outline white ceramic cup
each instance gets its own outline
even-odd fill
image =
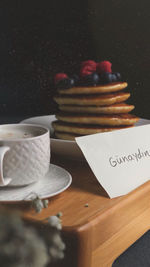
[[[0,125],[0,186],[8,186],[6,185],[17,186],[27,185],[37,181],[45,176],[49,169],[50,159],[50,142],[49,129],[45,127],[31,124],[7,124],[3,125]]]

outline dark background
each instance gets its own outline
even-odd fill
[[[150,98],[149,78],[150,66],[150,36],[149,32],[150,18],[150,4],[149,0],[138,1],[136,0],[79,0],[48,0],[43,1],[11,0],[0,0],[0,117],[7,116],[23,116],[27,117],[32,116],[53,114],[56,110],[56,106],[52,99],[55,92],[52,82],[53,75],[58,72],[62,72],[73,73],[78,72],[80,62],[84,60],[91,59],[96,61],[109,60],[112,62],[113,71],[117,71],[121,73],[124,79],[128,81],[131,94],[130,102],[136,106],[134,113],[141,117],[150,119],[150,106],[149,102]]]
[[[136,106],[134,113],[141,117],[150,119],[150,90],[149,86],[150,70],[150,35],[149,31],[150,19],[150,0],[86,0],[45,0],[41,1],[27,0],[0,0],[0,122],[6,122],[5,118],[12,123],[14,118],[53,114],[56,112],[56,106],[52,99],[55,92],[52,82],[54,75],[58,72],[78,73],[80,61],[91,59],[96,61],[109,60],[112,62],[113,71],[117,71],[121,73],[124,79],[128,81],[131,94],[129,101]],[[138,266],[148,267],[150,263],[149,256],[149,248],[150,232],[147,233],[116,260],[113,266],[129,267]]]

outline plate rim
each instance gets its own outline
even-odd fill
[[[51,114],[49,115],[45,115],[30,117],[25,119],[20,122],[20,123],[24,123],[25,121],[25,124],[28,120],[32,119],[31,120],[36,118],[49,117],[53,118],[51,121],[51,122],[55,120],[53,119],[57,119],[56,118],[55,114]],[[50,138],[53,142],[70,144],[77,144],[76,141],[70,140],[66,140],[54,138],[50,137]],[[140,123],[139,122],[141,121],[145,121],[149,122],[150,125],[150,120],[148,119],[140,118],[138,122],[136,124],[135,122],[135,126],[142,126],[138,124]],[[51,127],[53,130],[52,126]],[[40,126],[40,123],[39,124]]]
[[[64,168],[55,164],[51,163],[50,162],[50,166],[54,167],[58,170],[59,169],[63,170],[63,172],[65,172],[68,177],[67,176],[68,180],[67,185],[66,185],[62,188],[57,191],[58,192],[52,193],[49,195],[43,195],[45,196],[40,198],[42,199],[44,199],[53,197],[63,192],[68,189],[72,182],[72,175]],[[6,203],[10,204],[19,203],[29,203],[34,199],[27,199],[23,198],[25,199],[11,200],[0,200],[0,203]],[[28,193],[27,197],[29,195]],[[38,196],[40,197],[40,195]]]

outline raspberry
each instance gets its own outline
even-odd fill
[[[54,81],[55,85],[58,81],[65,79],[69,78],[68,77],[68,75],[64,73],[57,73],[54,77]]]
[[[83,77],[84,77],[91,74],[96,71],[96,65],[97,65],[95,61],[91,60],[89,60],[81,62],[80,76]]]
[[[97,65],[96,69],[99,74],[106,73],[104,72],[112,73],[111,66],[112,66],[111,62],[107,61],[101,61],[103,62],[99,62]]]
[[[94,71],[96,71],[96,67],[97,63],[95,61],[91,60],[89,60],[81,62],[81,68],[88,65],[89,67],[89,64],[92,68],[93,66]]]
[[[80,77],[84,77],[93,73],[94,71],[95,73],[96,68],[95,70],[95,66],[94,69],[92,65],[87,65],[83,66],[80,70]]]

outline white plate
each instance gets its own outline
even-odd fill
[[[79,160],[84,159],[83,155],[76,142],[67,140],[56,139],[52,137],[51,138],[51,149],[53,153],[68,157],[74,159]],[[45,116],[42,116],[29,118],[22,121],[20,122],[22,123],[26,123],[37,124],[45,126],[49,128],[50,130],[51,136],[53,135],[54,131],[51,124],[52,124],[52,121],[56,120],[56,119],[55,115],[49,115]],[[135,125],[135,126],[139,126],[143,125],[150,124],[150,120],[144,119],[140,119]]]
[[[31,200],[38,195],[41,199],[46,198],[48,198],[56,195],[62,192],[67,189],[70,185],[72,181],[72,178],[69,172],[62,168],[53,164],[50,164],[49,172],[47,174],[44,178],[35,183],[31,184],[27,186],[17,187],[12,186],[14,187],[9,186],[7,187],[1,187],[0,190],[0,201],[24,201],[22,200],[27,201]]]

